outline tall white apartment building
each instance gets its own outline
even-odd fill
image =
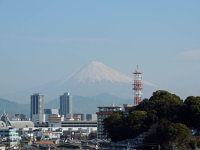
[[[98,107],[99,111],[95,114],[97,114],[97,138],[100,139],[107,139],[107,135],[108,134],[104,133],[104,127],[103,120],[108,117],[115,112],[121,111],[121,107],[115,106],[107,106],[103,107]]]

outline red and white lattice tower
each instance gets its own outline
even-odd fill
[[[141,97],[143,93],[142,92],[143,88],[141,87],[143,86],[142,81],[142,72],[139,72],[138,70],[138,66],[137,64],[137,69],[136,70],[133,74],[135,75],[134,80],[133,86],[134,94],[134,104],[137,105],[141,102]]]

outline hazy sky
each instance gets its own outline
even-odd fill
[[[90,0],[73,0],[69,1],[63,0],[35,0],[31,1],[23,0],[0,0],[0,97],[6,94],[24,90],[33,87],[58,79],[73,72],[77,68],[83,64],[87,64],[93,61],[99,61],[121,72],[130,76],[138,64],[144,74],[144,79],[158,85],[160,89],[167,90],[184,98],[189,95],[200,95],[200,4],[200,0],[170,0],[164,1],[146,0],[140,1],[128,0],[124,1],[120,0],[102,0],[98,1]]]

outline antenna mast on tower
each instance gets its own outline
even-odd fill
[[[134,94],[134,104],[137,105],[141,102],[141,97],[143,93],[142,92],[143,88],[141,87],[143,86],[142,81],[142,72],[139,72],[138,70],[138,66],[137,64],[137,69],[136,70],[133,74],[135,75],[133,86]]]

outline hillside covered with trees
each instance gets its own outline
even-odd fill
[[[192,149],[200,146],[200,142],[198,137],[200,129],[200,97],[195,97],[191,96],[187,97],[185,101],[181,100],[179,96],[170,93],[166,91],[157,91],[148,99],[144,99],[140,104],[136,106],[126,115],[122,112],[117,112],[113,114],[109,117],[104,120],[104,129],[108,134],[109,138],[113,141],[120,141],[126,139],[132,139],[142,133],[146,131],[151,131],[148,135],[144,140],[144,146],[154,143],[160,145],[164,148],[170,146],[175,145],[180,148]]]

